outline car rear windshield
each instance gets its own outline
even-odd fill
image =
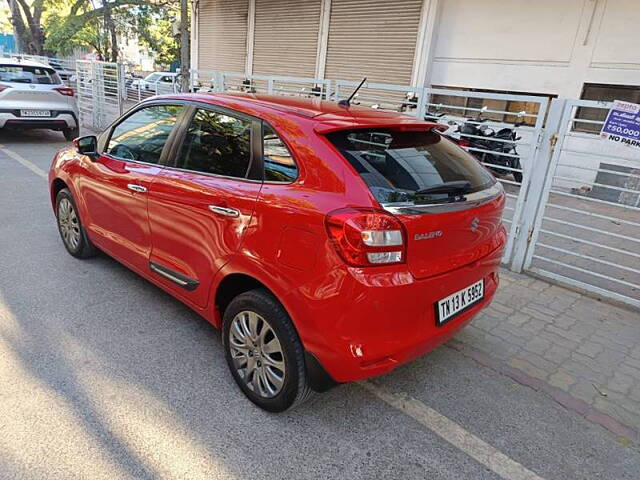
[[[328,134],[329,139],[362,177],[376,198],[381,203],[412,203],[416,205],[452,201],[464,194],[480,191],[488,188],[494,184],[495,180],[478,162],[475,158],[433,130],[419,131],[402,131],[383,129],[368,129],[364,130],[344,130]]]
[[[0,81],[6,82],[36,84],[59,84],[61,83],[60,79],[54,69],[34,66],[20,65],[4,65],[0,64]]]

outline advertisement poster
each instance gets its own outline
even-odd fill
[[[609,112],[601,131],[601,137],[620,144],[640,148],[640,105],[638,104],[616,100]]]

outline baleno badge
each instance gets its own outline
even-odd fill
[[[431,239],[435,238],[440,237],[444,234],[441,230],[437,230],[439,231],[435,231],[419,234],[414,235],[414,240],[418,241],[421,240]]]

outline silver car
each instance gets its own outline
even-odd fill
[[[74,91],[69,87],[65,86],[56,72],[52,67],[38,62],[12,58],[0,58],[0,128],[41,128],[62,131],[67,140],[71,140],[79,135],[78,109]]]

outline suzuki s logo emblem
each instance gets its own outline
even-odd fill
[[[480,221],[477,217],[473,219],[470,226],[471,231],[476,231],[480,223]]]
[[[32,89],[32,90],[36,88],[35,85],[29,85],[30,89]]]
[[[441,237],[444,233],[440,230],[436,231],[434,231],[415,235],[414,238],[415,241],[430,239]]]

